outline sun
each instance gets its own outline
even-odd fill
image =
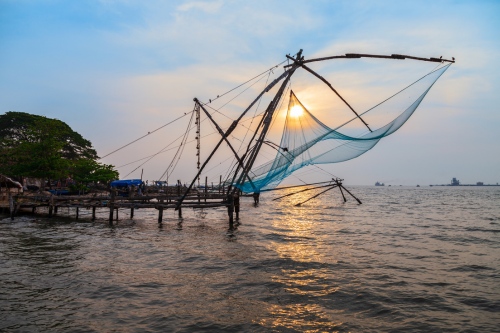
[[[296,105],[291,108],[289,113],[291,117],[297,118],[303,115],[304,112],[302,107],[300,105]]]

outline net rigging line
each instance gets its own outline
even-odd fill
[[[243,146],[245,140],[250,130],[252,133],[256,133],[251,129],[253,122],[257,115],[256,115],[260,106],[263,96],[263,94],[259,99],[259,100],[255,109],[253,117],[247,119],[251,119],[251,124],[246,127],[242,125],[242,127],[246,128],[247,130],[245,133],[243,140],[242,139],[238,148],[237,152],[240,153],[241,149]],[[269,71],[264,87],[266,87],[269,81],[270,76],[272,72],[273,71]],[[226,182],[229,175],[229,169],[224,176]],[[236,161],[236,157],[233,157],[233,159],[232,164],[237,162]]]
[[[267,73],[268,72],[272,71],[276,68],[277,68],[284,63],[288,61],[288,59],[285,59],[285,60],[274,66],[263,72],[244,82],[237,86],[222,94],[217,96],[216,98],[208,100],[211,101],[208,103],[205,102],[203,105],[205,106],[206,105],[213,101],[214,101],[235,90],[257,78]]]
[[[185,114],[157,128],[138,138],[124,145],[105,155],[99,158],[98,160],[101,160],[119,151],[148,136],[169,125],[183,118],[190,113],[185,113]],[[214,101],[233,91],[257,78],[278,67],[282,64],[288,60],[284,60],[284,61],[259,74],[237,86],[222,94],[218,96],[214,99],[210,101]],[[203,104],[206,105],[207,103]]]
[[[157,153],[152,155],[148,160],[141,164],[124,176],[125,177],[129,176],[130,174],[137,170],[142,166],[148,162],[153,158],[159,154],[164,150],[164,148],[157,152]],[[187,132],[191,131],[190,130],[189,128],[191,125],[194,114],[195,113],[191,112],[191,116]],[[184,141],[186,137],[187,137],[187,133],[185,133],[183,140],[183,141],[181,141],[180,147],[182,147]],[[178,140],[176,138],[176,140],[170,143],[169,145]]]
[[[172,160],[167,168],[164,172],[160,177],[159,180],[162,180],[166,173],[168,180],[169,171],[170,169],[170,174],[174,171],[181,157],[186,145],[187,138],[189,133],[194,127],[195,126],[191,127],[192,125],[193,120],[194,116],[194,111],[193,109],[192,116],[188,125],[186,131],[177,151],[176,152]]]
[[[130,172],[127,176],[132,172],[136,170],[148,162],[154,157],[160,154],[180,147],[180,145],[173,147],[169,149],[165,149],[167,148],[175,142],[185,136],[182,134],[167,145],[158,152],[152,155],[147,156],[137,160],[122,165],[117,167],[118,168],[124,167],[134,163],[139,162],[145,159],[149,159],[147,161],[143,163],[137,168]],[[214,131],[204,136],[202,136],[202,139],[215,134],[219,132],[218,131]],[[186,145],[195,141],[197,139],[195,139],[185,142],[185,146]],[[242,121],[243,122],[244,122],[252,119],[256,117],[251,117],[253,118],[248,118]],[[241,141],[241,140],[231,135],[231,139],[232,138],[236,140]],[[204,118],[206,119],[201,120],[201,122],[203,122],[209,118]],[[193,131],[191,130],[195,127],[191,127],[190,131]],[[257,117],[261,115],[260,113]]]
[[[151,131],[144,135],[124,145],[105,155],[98,159],[100,160],[113,154],[117,152],[146,137],[169,125],[183,118],[193,111],[190,112],[186,113],[185,114],[181,116],[159,127],[152,131]]]
[[[175,146],[168,149],[165,148],[167,148],[175,142],[180,139],[185,135],[183,134],[182,134],[166,146],[159,152],[139,159],[116,167],[117,168],[119,168],[127,166],[143,160],[156,155],[167,152],[174,149],[178,148],[180,146]],[[218,132],[212,132],[201,137],[204,138],[215,134]],[[185,144],[187,144],[191,143],[197,140],[195,139],[189,141]]]

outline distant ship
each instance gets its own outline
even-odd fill
[[[385,186],[385,184],[383,183],[381,183],[377,181],[375,184],[375,186]]]

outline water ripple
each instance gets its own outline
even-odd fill
[[[69,216],[50,219],[27,217],[0,220],[0,332],[48,331],[53,332],[199,332],[498,332],[500,305],[499,230],[495,228],[500,223],[499,188],[386,188],[358,187],[353,189],[365,204],[343,203],[333,192],[297,208],[290,206],[291,200],[279,202],[267,200],[271,195],[263,195],[258,209],[253,207],[251,199],[242,198],[241,223],[236,230],[227,232],[227,213],[220,209],[208,211],[206,215],[186,210],[181,221],[167,211],[163,225],[157,225],[155,212],[138,209],[134,220],[123,219],[112,227],[107,225],[104,211],[94,223],[84,217],[77,222]]]

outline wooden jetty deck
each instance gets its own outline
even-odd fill
[[[236,213],[236,219],[239,219],[239,197],[230,196],[226,193],[215,193],[206,191],[198,192],[190,192],[179,205],[181,195],[168,193],[158,193],[141,195],[133,194],[127,197],[117,195],[117,191],[112,191],[105,193],[86,195],[61,195],[27,194],[10,195],[8,201],[4,200],[0,202],[0,209],[3,211],[9,211],[12,221],[20,211],[30,209],[35,214],[39,208],[48,209],[48,217],[51,217],[57,213],[59,208],[66,207],[75,208],[77,220],[78,218],[80,209],[92,210],[92,220],[96,220],[96,210],[109,210],[109,223],[112,224],[115,217],[117,218],[119,209],[130,209],[130,218],[133,218],[135,209],[156,209],[158,212],[158,223],[162,223],[163,215],[164,210],[173,209],[177,211],[179,218],[182,218],[182,208],[209,208],[224,207],[228,209],[229,221],[231,226],[233,222],[233,213]]]

